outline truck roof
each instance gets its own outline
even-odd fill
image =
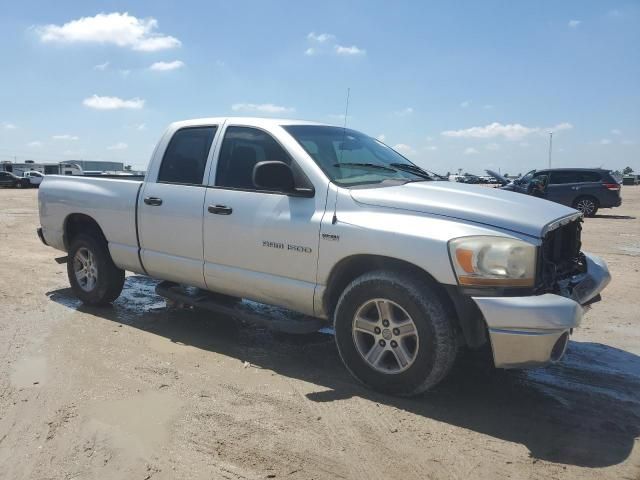
[[[240,117],[230,116],[228,117],[213,117],[194,119],[185,120],[172,123],[172,127],[178,128],[203,125],[218,124],[225,121],[236,122],[244,125],[260,127],[270,127],[288,125],[307,125],[330,126],[333,125],[317,122],[304,120],[288,119],[253,117]]]

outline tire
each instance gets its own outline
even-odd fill
[[[576,199],[573,204],[573,208],[574,208],[582,212],[585,217],[593,217],[597,212],[599,207],[599,203],[596,198],[589,196],[584,196]]]
[[[347,286],[337,304],[334,315],[335,338],[340,356],[348,371],[357,379],[374,390],[395,395],[408,396],[419,394],[434,386],[448,374],[455,361],[457,353],[457,340],[453,322],[454,314],[449,304],[426,280],[416,276],[386,271],[375,271],[362,275]],[[380,349],[384,350],[376,365],[365,357],[375,358]],[[390,319],[380,318],[380,311],[384,312]],[[414,327],[412,334],[408,325],[411,321]],[[364,325],[366,331],[358,329]]]
[[[16,182],[15,184],[15,188],[21,189],[22,187],[23,189],[23,185],[22,182]]]
[[[114,301],[120,294],[123,288],[125,275],[123,270],[117,268],[113,262],[105,242],[90,235],[80,234],[73,239],[68,253],[67,266],[68,277],[74,294],[85,304],[94,305],[103,305]],[[81,273],[77,275],[76,270],[84,269],[85,276]]]

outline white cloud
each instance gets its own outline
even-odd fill
[[[599,141],[600,146],[601,145],[608,145],[612,143],[610,139],[606,138],[604,138]]]
[[[281,106],[270,103],[263,104],[245,103],[236,103],[231,106],[233,111],[243,111],[265,113],[270,114],[274,114],[289,113],[295,111],[295,108]]]
[[[15,124],[7,122],[2,122],[1,125],[3,129],[12,130],[17,128]]]
[[[470,106],[472,102],[473,101],[467,100],[464,101],[460,103],[460,105],[461,108],[466,108]]]
[[[619,135],[623,135],[622,134],[621,130],[617,129],[612,129],[611,132],[611,134],[619,136]]]
[[[412,114],[414,111],[415,110],[411,107],[407,107],[393,113],[398,116],[406,116]]]
[[[424,139],[428,142],[432,142],[433,141],[433,137],[432,136],[428,136]]]
[[[120,75],[124,78],[128,78],[131,73],[131,70],[127,69],[120,69],[119,71]]]
[[[439,148],[438,147],[433,145],[430,145],[425,147],[425,150],[431,151],[435,151]]]
[[[565,130],[569,130],[573,128],[572,124],[567,122],[563,122],[554,126],[552,126],[549,130],[553,131],[554,133],[560,131]]]
[[[416,152],[414,148],[406,144],[405,144],[400,143],[393,146],[393,149],[403,155],[414,155]]]
[[[106,62],[93,66],[94,70],[104,71],[105,70],[109,67],[110,63],[111,62],[107,61]]]
[[[78,136],[67,134],[63,134],[59,135],[54,135],[53,134],[52,139],[57,140],[65,140],[76,141],[80,138]]]
[[[40,141],[32,141],[27,144],[28,147],[35,148],[39,148],[43,146],[43,143]]]
[[[70,21],[62,25],[47,25],[34,27],[42,42],[73,43],[87,43],[110,44],[121,47],[125,47],[140,51],[156,51],[178,47],[182,44],[177,38],[156,32],[159,22],[153,18],[140,19],[127,13],[114,12],[109,14],[101,13],[91,17],[84,17]]]
[[[494,105],[490,104],[485,104],[484,106],[483,104],[483,109],[488,110],[493,109],[494,107]]]
[[[621,144],[626,145],[635,145],[636,143],[635,141],[631,140],[623,140],[621,143]]]
[[[386,138],[385,134],[380,134],[375,138],[381,142],[384,142]]]
[[[146,125],[145,123],[141,123],[133,126],[137,130],[141,131],[146,130]]]
[[[366,55],[366,50],[360,48],[354,45],[350,46],[335,45],[335,52],[339,55],[349,56]]]
[[[154,71],[169,71],[181,68],[184,66],[184,62],[178,60],[167,62],[161,61],[153,63],[149,68]]]
[[[312,56],[332,52],[338,55],[345,56],[361,56],[366,54],[367,51],[354,45],[350,46],[338,45],[336,36],[329,33],[320,33],[310,32],[307,36],[307,40],[311,45],[305,50],[304,54],[307,56]]]
[[[485,149],[492,151],[496,151],[501,149],[500,145],[497,143],[488,143],[490,144],[485,145]]]
[[[545,129],[538,127],[529,127],[519,124],[503,124],[495,122],[488,125],[472,127],[467,129],[442,131],[441,135],[453,138],[482,138],[486,139],[491,138],[503,137],[509,140],[519,140],[531,134],[545,132],[550,130],[556,132],[573,128],[571,124],[566,122],[558,124],[550,128]]]
[[[571,28],[576,28],[583,22],[580,20],[571,20],[568,22],[568,26]]]
[[[139,109],[143,108],[145,101],[139,98],[134,98],[126,100],[118,97],[100,96],[94,94],[94,95],[83,100],[83,104],[87,107],[102,110],[129,109]]]
[[[478,152],[475,148],[469,147],[465,149],[464,152],[465,155],[473,155],[478,153]]]
[[[314,32],[310,32],[307,36],[308,39],[315,42],[322,43],[335,40],[335,36],[333,34],[325,33],[317,34]]]
[[[107,150],[124,150],[128,148],[128,146],[126,143],[122,142],[119,142],[115,144],[108,147],[107,146]]]

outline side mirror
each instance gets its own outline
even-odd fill
[[[290,166],[283,162],[279,161],[263,161],[257,163],[254,167],[252,177],[254,185],[259,189],[277,191],[288,194],[295,194],[295,182],[293,172]]]

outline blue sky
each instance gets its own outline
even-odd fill
[[[348,126],[380,138],[423,166],[443,173],[461,168],[479,174],[486,166],[515,174],[547,165],[548,131],[554,130],[553,166],[640,167],[640,1],[485,1],[427,2],[327,1],[323,2],[277,1],[171,2],[167,1],[107,2],[62,1],[44,2],[5,2],[0,22],[2,70],[0,74],[0,160],[115,159],[143,169],[161,132],[171,121],[204,116],[243,115],[290,117],[342,124],[347,87],[351,89]]]

